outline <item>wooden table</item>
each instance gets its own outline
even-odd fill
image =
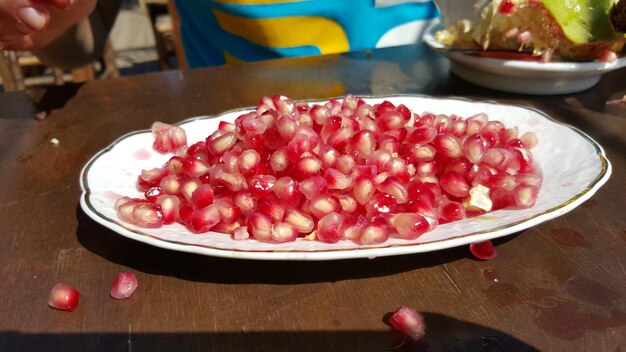
[[[626,105],[607,105],[606,101],[626,95],[626,69],[605,76],[595,88],[578,94],[555,96],[526,96],[493,91],[469,84],[449,74],[447,62],[420,45],[346,55],[297,59],[187,71],[175,71],[0,95],[0,351],[237,351],[356,351],[415,350],[520,351],[536,349],[550,351],[624,351],[626,347],[626,124]],[[613,166],[613,178],[590,200],[562,217],[497,241],[498,257],[489,261],[473,260],[466,246],[432,253],[380,258],[318,262],[285,262],[230,260],[169,251],[132,241],[97,224],[80,210],[79,170],[94,154],[125,133],[148,128],[155,119],[169,122],[255,104],[261,96],[281,93],[296,99],[323,98],[351,93],[358,95],[410,93],[497,101],[539,108],[556,119],[580,128],[603,145]],[[428,328],[426,340],[416,345],[405,341],[386,324],[389,313],[402,304],[423,312]],[[60,281],[80,289],[80,306],[72,313],[50,309],[46,302],[51,286]],[[109,297],[110,286],[118,271],[133,271],[141,284],[130,300],[116,301]],[[34,118],[38,111],[48,111],[48,118],[40,122]]]

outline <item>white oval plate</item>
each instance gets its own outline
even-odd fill
[[[506,60],[482,57],[466,53],[462,50],[457,50],[449,48],[435,40],[435,33],[443,28],[441,24],[434,24],[427,29],[424,36],[424,40],[428,45],[451,61],[451,70],[459,77],[474,84],[493,89],[510,92],[538,95],[568,94],[586,90],[597,84],[603,74],[626,66],[626,57],[623,57],[612,63],[594,62],[549,62],[545,63],[519,60]]]
[[[151,150],[153,139],[149,130],[139,131],[125,135],[97,154],[85,165],[81,173],[80,183],[83,191],[81,206],[85,213],[97,222],[126,237],[155,246],[173,250],[229,258],[275,260],[328,260],[352,258],[367,258],[433,251],[487,240],[515,233],[564,214],[591,197],[610,176],[611,167],[601,147],[581,131],[555,121],[538,111],[532,109],[486,102],[475,102],[459,99],[438,99],[416,96],[389,96],[365,98],[368,103],[373,104],[388,100],[395,104],[404,104],[418,114],[425,112],[455,114],[466,117],[481,112],[486,112],[491,119],[499,119],[507,126],[519,126],[520,132],[535,131],[540,143],[532,152],[543,173],[544,179],[536,205],[525,210],[500,210],[478,217],[442,225],[413,241],[391,238],[384,244],[365,246],[347,240],[332,244],[299,239],[294,242],[278,244],[260,242],[253,240],[235,241],[228,235],[217,233],[193,234],[180,224],[167,225],[157,229],[144,229],[119,221],[114,208],[115,201],[121,196],[142,197],[142,193],[136,189],[135,182],[142,169],[159,167],[171,157]],[[179,123],[187,132],[189,144],[202,140],[216,129],[220,120],[232,121],[250,108],[223,113],[214,117],[197,117]]]

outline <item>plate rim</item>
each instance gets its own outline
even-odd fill
[[[122,236],[157,247],[165,249],[218,257],[257,260],[297,260],[314,261],[363,258],[371,258],[396,255],[414,254],[445,249],[482,241],[511,235],[519,231],[527,229],[560,216],[574,209],[595,194],[610,178],[612,171],[612,166],[602,146],[581,130],[569,124],[558,121],[546,113],[534,107],[501,103],[493,100],[473,100],[468,98],[452,96],[442,97],[414,94],[388,94],[386,95],[353,95],[358,98],[369,99],[412,98],[461,101],[468,103],[481,103],[500,106],[507,106],[529,110],[554,123],[570,129],[578,134],[588,143],[592,145],[601,164],[601,169],[594,179],[588,182],[584,190],[561,203],[542,212],[502,226],[422,243],[412,243],[392,244],[385,246],[364,246],[356,248],[334,248],[326,250],[278,249],[249,250],[227,249],[200,244],[182,242],[159,237],[127,227],[123,222],[112,219],[98,212],[89,200],[90,190],[87,179],[91,168],[98,159],[124,140],[137,134],[150,133],[150,128],[129,132],[119,137],[91,157],[81,170],[79,180],[82,193],[80,199],[81,208],[91,219]],[[214,115],[203,115],[191,117],[171,124],[182,125],[198,120],[217,118],[227,114],[250,111],[254,106],[227,110]],[[299,99],[298,102],[317,103],[325,102],[331,99],[342,99],[345,95],[323,99]],[[443,241],[449,244],[443,247],[435,246]]]
[[[615,61],[610,63],[605,63],[597,61],[589,62],[577,62],[573,61],[555,62],[547,62],[543,63],[537,62],[518,60],[511,60],[483,57],[468,55],[459,51],[455,51],[436,40],[434,36],[435,31],[445,29],[440,21],[427,26],[423,36],[424,40],[429,47],[446,57],[453,60],[467,64],[478,65],[491,72],[502,73],[502,70],[513,70],[523,72],[552,73],[555,74],[576,74],[571,78],[598,75],[621,68],[626,66],[626,56],[622,56]]]

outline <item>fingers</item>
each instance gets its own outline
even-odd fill
[[[43,2],[47,3],[52,6],[58,9],[67,9],[73,5],[76,1],[77,0],[43,0]]]
[[[39,1],[25,0],[0,0],[0,45],[6,49],[20,50],[25,49],[24,45],[29,42],[27,37],[46,28],[50,20],[50,11],[51,5]]]

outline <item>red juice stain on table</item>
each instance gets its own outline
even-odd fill
[[[599,331],[624,325],[626,325],[626,312],[613,311],[609,316],[605,316],[590,312],[581,312],[577,304],[573,301],[562,299],[554,299],[549,301],[545,301],[543,305],[537,305],[538,311],[534,319],[535,323],[541,328],[549,334],[556,337],[569,340],[574,340],[580,338],[588,330]]]
[[[584,239],[584,237],[578,232],[572,229],[568,228],[555,228],[550,231],[550,236],[560,244],[569,247],[574,247],[591,248],[592,244]]]
[[[490,269],[486,269],[483,271],[483,275],[487,280],[495,282],[499,282],[499,276],[498,272],[494,269],[488,268]]]

